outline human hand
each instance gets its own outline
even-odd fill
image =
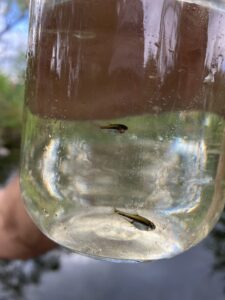
[[[0,252],[0,259],[26,259],[32,257],[37,256],[57,246],[56,244],[43,235],[35,225],[28,215],[25,209],[21,196],[18,176],[14,176],[10,181],[6,187],[0,190],[0,239],[1,243]]]

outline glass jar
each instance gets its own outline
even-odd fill
[[[225,5],[210,7],[209,1],[198,1],[154,0],[31,0],[29,41],[21,172],[22,193],[29,213],[36,224],[48,237],[71,250],[98,258],[133,261],[145,261],[173,256],[191,247],[204,238],[216,223],[224,207],[225,167],[225,88]]]

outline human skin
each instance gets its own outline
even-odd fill
[[[34,224],[28,215],[24,206],[20,191],[19,176],[15,174],[10,180],[8,184],[4,188],[0,189],[0,240],[1,244],[0,249],[0,259],[26,259],[40,255],[53,248],[56,247],[56,244],[43,235],[39,230]]]
[[[53,9],[49,14],[44,8],[41,18],[42,29],[35,28],[40,35],[34,37],[35,41],[30,41],[28,67],[28,77],[26,103],[31,112],[41,117],[58,119],[79,120],[113,119],[125,116],[158,113],[167,111],[202,110],[225,116],[224,85],[224,73],[215,57],[220,53],[219,44],[211,44],[209,25],[213,23],[217,24],[217,15],[212,13],[205,8],[196,5],[184,4],[181,9],[181,4],[174,0],[162,0],[163,6],[158,6],[159,0],[151,0],[155,8],[161,8],[160,33],[156,41],[152,39],[152,50],[155,54],[154,59],[147,61],[143,70],[143,63],[146,40],[143,22],[145,10],[140,0],[131,0],[125,8],[121,0],[96,1],[100,5],[90,9],[91,13],[95,18],[91,25],[98,29],[104,24],[103,28],[107,33],[108,37],[103,44],[100,36],[98,43],[89,41],[85,47],[83,57],[79,59],[79,44],[72,39],[66,40],[67,36],[63,33],[70,29],[76,31],[76,22],[72,23],[71,13],[76,7],[76,1],[68,1]],[[18,175],[9,182],[5,189],[0,191],[0,258],[27,258],[41,254],[57,245],[42,234],[31,221],[24,207],[20,192]],[[66,54],[61,46],[60,62],[62,66],[60,77],[56,70],[50,68],[51,64],[57,66],[57,62],[52,55],[54,46],[57,42],[57,34],[53,34],[52,30],[62,31],[61,38],[67,48]],[[75,70],[79,70],[81,84],[77,86],[77,79],[72,78],[70,95],[68,95],[69,75]],[[168,46],[166,38],[171,35],[175,27],[175,40]],[[210,73],[210,67],[216,68],[217,72],[212,74],[212,83],[205,80]],[[168,7],[173,10],[173,15],[169,17],[165,26],[164,20]],[[86,14],[85,18],[89,18],[91,14],[77,7],[78,12]],[[131,24],[127,18],[126,12],[135,21]],[[120,5],[120,12],[116,14],[116,5]],[[179,26],[172,25],[174,19]],[[62,20],[56,24],[54,20]],[[221,33],[217,31],[216,38]],[[82,82],[88,83],[83,87]],[[76,69],[79,65],[81,69]]]

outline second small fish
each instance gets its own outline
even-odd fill
[[[100,126],[101,129],[105,129],[112,130],[115,132],[120,133],[124,133],[127,129],[128,131],[128,127],[126,125],[122,124],[108,124],[110,125],[106,125]]]
[[[138,229],[141,230],[149,231],[150,230],[154,230],[156,227],[154,223],[146,218],[141,216],[137,214],[132,214],[120,211],[121,210],[115,209],[114,208],[114,212],[124,217]]]

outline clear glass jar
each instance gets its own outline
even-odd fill
[[[31,0],[29,41],[21,173],[21,185],[26,206],[33,220],[46,235],[58,243],[76,252],[100,258],[134,261],[145,261],[173,256],[191,247],[204,238],[216,223],[224,207],[225,167],[225,88],[225,6],[210,7],[207,0],[199,4],[182,1],[169,0]]]

